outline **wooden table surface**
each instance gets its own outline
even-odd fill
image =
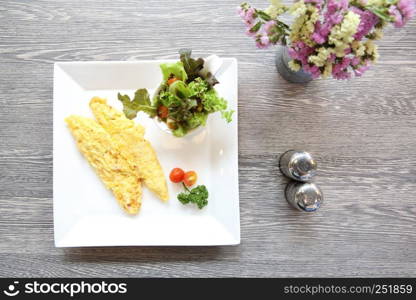
[[[0,276],[187,276],[257,276],[261,277],[306,276],[416,276],[416,21],[401,30],[389,29],[384,40],[380,41],[380,61],[363,78],[349,81],[318,80],[305,86],[289,84],[277,75],[274,64],[275,49],[256,50],[254,44],[244,33],[244,26],[234,10],[240,1],[192,1],[80,0],[38,1],[2,0],[0,7]],[[52,107],[53,63],[57,61],[90,60],[130,60],[175,58],[180,47],[191,47],[196,55],[217,54],[221,56],[237,57],[239,64],[239,168],[242,242],[240,246],[220,247],[126,247],[57,249],[53,245],[52,166]],[[315,155],[319,163],[319,174],[316,180],[324,191],[325,203],[318,213],[304,214],[292,210],[285,201],[283,191],[287,180],[280,175],[278,168],[278,155],[291,148],[305,149]],[[251,1],[256,4],[266,6],[266,1]]]

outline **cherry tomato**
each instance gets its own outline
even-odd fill
[[[189,187],[195,184],[197,180],[197,175],[195,171],[189,171],[185,173],[183,180],[184,184]]]
[[[168,85],[170,85],[176,81],[179,80],[175,77],[171,77],[173,78],[169,78],[167,82]]]
[[[185,174],[183,170],[179,168],[173,168],[171,172],[169,178],[170,176],[170,180],[175,183],[178,183],[183,181],[184,177]]]
[[[158,116],[163,119],[168,117],[169,111],[167,107],[162,105],[158,107]]]

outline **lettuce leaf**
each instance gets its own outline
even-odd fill
[[[191,97],[195,96],[196,97],[202,99],[204,94],[208,89],[208,85],[206,81],[204,81],[201,77],[197,78],[193,81],[188,84],[188,87],[191,93]]]
[[[232,116],[235,111],[234,110],[230,110],[228,111],[223,111],[222,110],[221,115],[227,122],[228,123],[230,123],[232,120]]]
[[[203,94],[202,103],[204,107],[205,110],[209,113],[225,110],[227,109],[227,101],[223,98],[219,97],[214,89],[211,89]]]
[[[219,83],[219,82],[214,75],[213,76],[211,72],[208,72],[208,73],[205,79],[209,86],[212,88],[217,84]]]
[[[192,129],[195,128],[199,126],[205,126],[207,120],[208,114],[200,112],[195,112],[190,119],[187,120],[187,124],[191,130]]]
[[[203,69],[204,63],[204,61],[201,57],[196,60],[192,58],[191,59],[192,50],[188,49],[181,49],[180,51],[179,49],[180,59],[188,76],[188,78],[187,83],[191,82],[201,75],[198,73]]]
[[[204,107],[205,110],[209,113],[213,113],[219,111],[221,112],[221,115],[229,124],[232,120],[232,116],[234,112],[235,111],[231,110],[227,111],[227,101],[223,98],[218,96],[216,90],[214,89],[210,89],[202,95],[202,103]]]
[[[122,102],[123,106],[123,111],[125,115],[128,119],[134,119],[139,111],[143,111],[153,118],[156,114],[156,108],[152,106],[149,95],[147,89],[138,89],[135,93],[134,99],[132,101],[128,95],[122,95],[118,92],[118,99]]]
[[[190,97],[191,96],[191,92],[187,86],[183,81],[177,80],[169,86],[169,92],[181,99],[186,99]]]
[[[163,76],[163,80],[165,81],[169,79],[172,74],[177,78],[182,81],[186,81],[188,78],[186,71],[185,71],[183,63],[179,61],[180,62],[172,63],[164,63],[160,64],[160,66]]]
[[[158,98],[158,103],[169,108],[172,107],[178,107],[182,105],[182,101],[177,97],[173,94],[168,91],[164,91],[166,92],[161,92]]]
[[[172,131],[173,135],[177,137],[183,137],[187,132],[187,130],[181,126],[178,126],[178,128]]]

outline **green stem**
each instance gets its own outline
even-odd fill
[[[187,186],[182,182],[182,184],[186,191],[189,193],[191,192]]]

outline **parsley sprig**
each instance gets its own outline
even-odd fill
[[[178,200],[183,204],[193,203],[197,205],[200,210],[208,204],[208,198],[209,194],[207,189],[205,185],[200,185],[196,187],[191,190],[183,183],[182,184],[186,191],[181,193],[177,196]]]

